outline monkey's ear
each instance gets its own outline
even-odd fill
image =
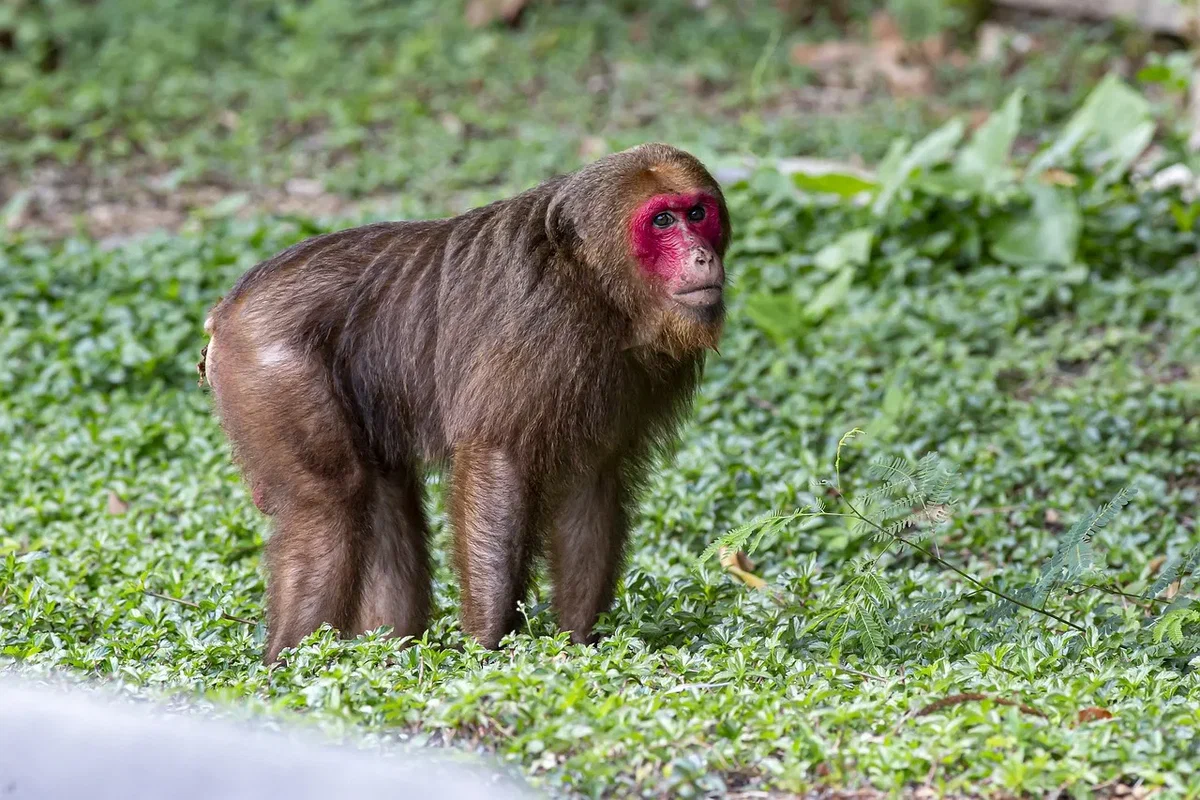
[[[568,192],[560,189],[552,198],[546,211],[545,224],[547,237],[555,248],[564,251],[571,251],[580,238],[571,214],[567,206]]]

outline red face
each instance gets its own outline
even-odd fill
[[[653,196],[639,207],[632,216],[631,236],[634,253],[644,273],[652,279],[661,282],[670,298],[682,305],[699,309],[713,309],[721,303],[724,280],[723,264],[716,250],[722,233],[717,200],[706,191],[684,194],[666,194]]]

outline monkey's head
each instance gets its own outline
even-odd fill
[[[558,188],[547,213],[547,229],[552,241],[595,276],[606,294],[631,322],[629,346],[682,356],[716,348],[724,319],[724,256],[731,234],[728,211],[719,185],[698,160],[686,152],[661,144],[647,144],[602,158],[565,179]]]

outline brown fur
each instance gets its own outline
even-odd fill
[[[431,594],[420,476],[426,466],[449,465],[448,509],[455,532],[455,560],[461,579],[464,629],[491,648],[518,623],[516,603],[525,596],[533,559],[548,536],[558,618],[576,641],[591,641],[595,618],[610,605],[623,555],[630,513],[650,455],[669,441],[696,388],[705,348],[716,348],[722,311],[685,309],[670,302],[640,274],[631,254],[628,226],[632,211],[652,194],[708,190],[718,197],[723,231],[716,255],[723,256],[729,237],[728,215],[717,184],[695,158],[664,145],[647,145],[614,155],[513,197],[447,220],[376,224],[308,239],[249,270],[211,313],[200,372],[213,388],[216,408],[260,508],[277,522],[267,553],[270,582],[268,662],[326,621],[349,635],[388,624],[396,635],[419,635],[427,621]]]

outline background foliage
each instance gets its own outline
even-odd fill
[[[1200,296],[1194,187],[1156,180],[1163,167],[1183,161],[1180,70],[1133,33],[1028,23],[1011,30],[1036,42],[1031,54],[976,61],[970,8],[948,3],[932,22],[906,18],[904,2],[887,5],[912,38],[936,34],[973,55],[960,67],[933,59],[929,91],[899,101],[872,78],[849,109],[811,108],[845,77],[811,65],[806,46],[823,39],[873,42],[866,3],[831,4],[796,23],[805,3],[533,3],[516,26],[470,27],[454,4],[347,2],[205,4],[116,0],[96,4],[45,0],[0,8],[0,168],[8,177],[0,279],[0,643],[7,670],[64,670],[221,713],[268,711],[310,719],[328,730],[489,751],[551,792],[703,795],[823,787],[995,794],[1196,791],[1200,684],[1191,666],[1200,626],[1192,591],[1200,481]],[[332,217],[262,213],[256,193],[302,176],[340,199],[385,192],[402,215],[446,214],[648,137],[688,146],[722,169],[736,228],[730,325],[676,459],[649,489],[629,570],[598,647],[574,647],[556,632],[540,583],[524,628],[493,654],[460,637],[436,477],[431,479],[438,558],[437,619],[423,641],[405,650],[375,634],[347,643],[322,630],[273,673],[262,668],[260,547],[267,531],[236,475],[195,374],[204,311],[247,267],[299,239],[368,216],[349,204]],[[46,171],[121,196],[150,187],[155,198],[217,184],[219,200],[187,212],[179,229],[114,243],[88,233],[49,239],[28,223],[31,205],[49,207]],[[857,157],[875,170],[745,166],[744,155]],[[713,544],[752,549],[751,588],[702,555]],[[1004,605],[989,589],[1034,607]]]

